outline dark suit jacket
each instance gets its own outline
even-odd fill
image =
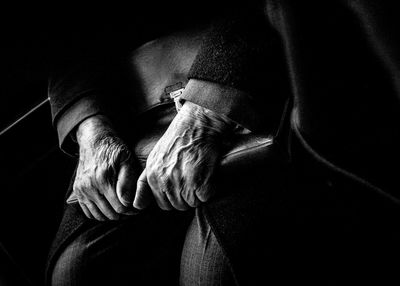
[[[399,168],[391,168],[400,160],[400,131],[399,38],[396,29],[400,26],[393,7],[387,4],[377,4],[370,1],[314,1],[270,0],[242,9],[234,9],[214,24],[204,40],[203,45],[190,71],[189,78],[216,83],[240,91],[229,94],[217,92],[206,97],[197,92],[187,93],[185,99],[226,115],[241,124],[256,130],[276,117],[274,106],[286,96],[293,98],[291,126],[293,131],[288,142],[295,175],[290,172],[291,183],[278,184],[272,183],[272,189],[298,190],[303,196],[295,195],[290,191],[284,199],[287,203],[270,205],[266,190],[249,195],[238,192],[215,200],[204,207],[211,224],[233,265],[239,281],[256,272],[257,268],[253,263],[242,263],[248,258],[254,258],[255,245],[262,244],[271,251],[263,254],[280,256],[267,243],[279,245],[278,249],[283,249],[283,241],[277,233],[283,233],[281,217],[278,226],[271,217],[283,210],[286,218],[291,216],[292,230],[298,227],[293,222],[301,205],[328,205],[337,210],[337,202],[351,201],[349,211],[342,213],[350,222],[354,216],[362,221],[367,214],[379,215],[379,221],[393,222],[398,216],[399,185],[396,178]],[[55,76],[50,85],[50,95],[54,122],[58,129],[61,147],[71,153],[73,146],[67,135],[80,121],[97,113],[105,113],[115,120],[119,120],[115,109],[121,108],[110,95],[109,76],[107,63],[94,60],[83,68],[71,69],[67,75]],[[332,202],[332,197],[325,197],[325,190],[332,188],[332,182],[341,195]],[[81,224],[75,220],[66,227],[68,233],[74,232]],[[276,237],[268,238],[259,232],[268,228]],[[243,238],[243,228],[253,238]],[[311,190],[323,190],[322,197]],[[283,261],[277,261],[276,265],[286,267]],[[120,68],[112,58],[111,66]],[[318,208],[317,217],[325,212]],[[65,233],[60,236],[63,241],[68,237]],[[74,209],[66,212],[74,217]],[[273,181],[264,171],[265,177]],[[292,256],[285,251],[286,258]],[[293,199],[288,201],[289,193]]]

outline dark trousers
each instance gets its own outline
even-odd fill
[[[179,285],[234,285],[231,270],[227,259],[200,209],[194,212],[167,212],[154,209],[148,212],[117,222],[93,223],[79,234],[64,250],[58,258],[52,273],[52,285]]]

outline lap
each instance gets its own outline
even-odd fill
[[[204,215],[201,209],[197,209],[196,214],[191,223],[187,231],[182,253],[181,262],[180,285],[204,285],[202,286],[211,285],[215,286],[220,285],[235,285],[233,274],[229,261]]]
[[[232,276],[228,261],[201,211],[197,210],[193,218],[193,212],[168,212],[155,210],[145,215],[141,215],[117,222],[95,223],[81,232],[62,252],[57,258],[52,275],[52,284],[61,286],[69,285],[178,285],[179,281],[183,285],[233,285]]]
[[[190,214],[174,212],[163,212],[155,210],[147,213],[116,222],[95,222],[83,230],[76,237],[61,253],[57,258],[52,275],[52,285],[152,285],[163,284],[170,285],[177,281],[179,276],[180,255]]]

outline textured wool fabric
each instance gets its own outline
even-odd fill
[[[193,212],[175,212],[163,213],[156,209],[152,212],[144,213],[138,216],[130,217],[120,221],[102,223],[86,220],[87,224],[67,243],[55,260],[54,267],[48,278],[51,285],[114,285],[118,286],[131,285],[176,285],[179,279],[179,271],[181,252],[186,233],[186,229],[193,216]],[[68,208],[74,208],[71,204]]]
[[[201,285],[205,286],[209,285],[222,286],[234,285],[236,284],[229,261],[218,242],[200,207],[198,208],[195,216],[188,228],[182,253],[181,262],[180,285],[184,286]]]
[[[178,276],[180,285],[235,285],[228,259],[223,252],[203,214],[198,208],[192,220],[193,213],[182,215],[182,213],[168,214],[155,213],[144,218],[131,218],[122,222],[98,223],[93,223],[83,231],[67,245],[58,258],[52,271],[51,284],[55,286],[90,285],[160,285],[178,285]],[[190,226],[185,230],[190,220]]]

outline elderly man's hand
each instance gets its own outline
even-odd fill
[[[150,187],[158,205],[161,209],[168,210],[174,209],[183,210],[198,206],[200,202],[205,202],[213,195],[212,176],[215,168],[220,158],[220,152],[223,140],[232,129],[232,124],[225,118],[211,111],[190,102],[186,102],[165,133],[155,146],[147,159],[146,168],[138,180],[136,194],[133,206],[139,209],[145,208],[150,203],[148,192]]]
[[[136,178],[132,164],[132,160],[131,153],[126,145],[116,134],[108,120],[103,116],[95,116],[87,119],[79,125],[77,132],[77,140],[79,144],[79,162],[73,188],[74,192],[83,211],[88,218],[93,218],[102,221],[109,219],[115,220],[121,217],[120,214],[132,214],[132,206],[128,207],[132,202],[136,186]]]

